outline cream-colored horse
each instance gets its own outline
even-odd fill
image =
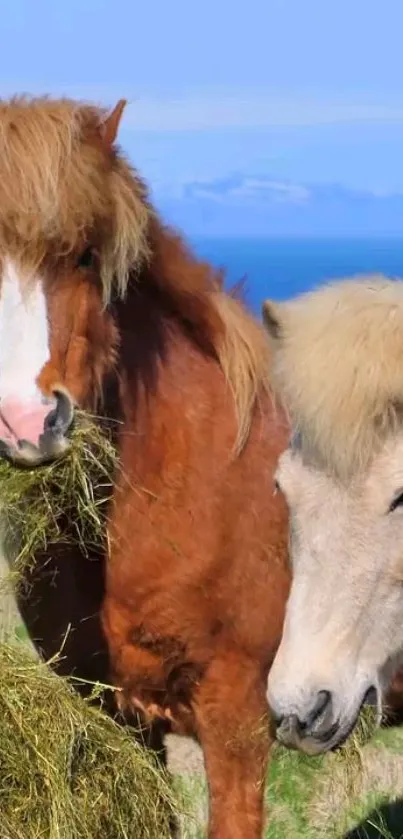
[[[264,319],[273,340],[277,386],[290,414],[293,431],[291,445],[281,458],[276,479],[289,504],[293,580],[281,644],[268,680],[268,700],[277,720],[279,737],[285,744],[315,755],[341,744],[352,730],[364,701],[376,701],[380,711],[382,694],[401,659],[403,648],[403,283],[377,276],[335,282],[284,304],[264,303]]]

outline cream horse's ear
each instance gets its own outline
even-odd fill
[[[282,304],[269,300],[264,300],[262,307],[262,312],[263,322],[272,340],[276,341],[280,339],[282,331]]]
[[[101,122],[101,133],[103,141],[109,150],[111,149],[116,139],[123,112],[127,104],[127,99],[120,99],[114,108],[106,118]]]

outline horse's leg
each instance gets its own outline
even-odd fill
[[[267,709],[263,679],[257,663],[235,650],[215,658],[205,674],[197,694],[195,708],[199,738],[203,750],[209,790],[209,822],[208,839],[261,839],[263,829],[264,791],[270,742]]]

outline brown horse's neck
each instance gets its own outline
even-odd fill
[[[212,357],[216,357],[214,347],[208,344],[204,345],[198,334],[192,330],[192,325],[182,321],[173,308],[170,301],[159,289],[147,284],[147,278],[140,278],[130,285],[126,299],[115,304],[114,311],[120,337],[120,342],[118,368],[120,401],[128,399],[134,409],[140,394],[147,397],[157,393],[159,370],[169,359],[169,350],[173,337],[182,334],[184,342],[189,341],[199,346],[200,351]],[[112,380],[109,389],[116,406],[116,383]]]
[[[221,277],[207,264],[196,259],[178,236],[166,229],[158,221],[153,220],[150,233],[150,247],[153,257],[140,275],[133,275],[124,299],[115,301],[113,305],[113,315],[120,338],[118,368],[120,397],[117,404],[116,382],[112,380],[109,386],[108,408],[114,406],[113,415],[122,413],[122,399],[128,400],[134,408],[141,393],[146,396],[156,392],[160,366],[168,360],[169,346],[174,336],[182,335],[184,341],[195,345],[203,355],[217,359],[216,347],[223,334],[224,326],[212,301],[212,293],[221,287]]]
[[[215,355],[217,344],[223,336],[224,326],[212,301],[212,293],[222,289],[223,279],[221,274],[213,269],[211,265],[195,257],[180,236],[162,224],[158,219],[153,218],[150,227],[149,239],[152,258],[143,272],[141,280],[151,305],[159,309],[164,317],[176,321],[192,340],[205,353]]]

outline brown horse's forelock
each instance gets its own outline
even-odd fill
[[[65,99],[56,101],[45,98],[31,99],[22,96],[0,104],[0,250],[9,252],[36,268],[47,255],[64,256],[74,253],[84,245],[88,237],[96,235],[100,248],[101,276],[105,303],[109,300],[113,290],[124,295],[133,265],[139,265],[148,258],[147,230],[149,211],[143,184],[122,156],[115,151],[108,159],[102,146],[100,127],[106,115],[104,110]]]

